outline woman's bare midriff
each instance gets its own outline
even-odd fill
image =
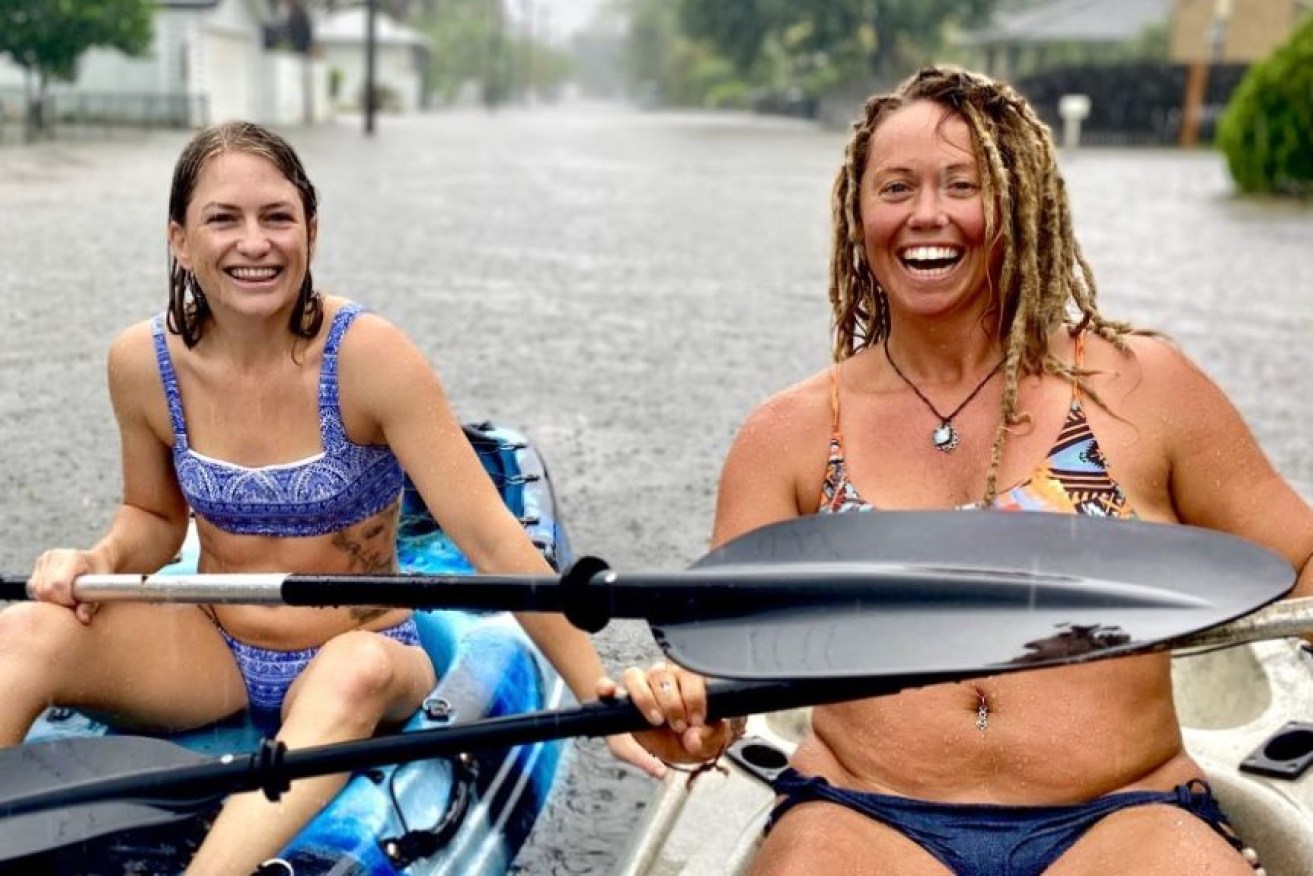
[[[904,691],[900,694],[816,708],[812,732],[797,749],[792,764],[800,773],[823,776],[835,786],[943,802],[1019,805],[1057,805],[1080,802],[1122,789],[1168,789],[1202,774],[1185,753],[1172,701],[1169,656],[1157,654],[993,677]]]
[[[300,537],[266,537],[226,533],[198,518],[196,522],[202,548],[198,571],[205,573],[283,572],[320,575],[389,574],[397,572],[395,547],[398,513],[396,505],[340,532],[322,536]],[[372,606],[322,607],[294,607],[259,605],[211,605],[213,615],[228,634],[247,644],[277,650],[296,650],[318,646],[334,636],[355,629],[382,630],[403,622],[411,613],[409,609]]]

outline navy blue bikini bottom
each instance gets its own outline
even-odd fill
[[[789,767],[774,780],[773,789],[783,797],[771,813],[766,832],[791,808],[806,801],[829,801],[860,812],[903,833],[959,876],[1035,876],[1049,867],[1099,820],[1117,811],[1141,805],[1165,804],[1179,807],[1204,821],[1238,850],[1242,847],[1206,782],[1197,779],[1168,791],[1134,791],[1106,795],[1082,804],[1054,806],[1017,806],[986,804],[949,804],[836,788],[820,777],[805,777]]]

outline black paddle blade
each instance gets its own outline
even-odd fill
[[[877,589],[846,596],[841,582],[810,605],[744,607],[739,613],[663,621],[652,630],[664,652],[679,665],[716,677],[756,680],[918,675],[927,681],[1073,662],[1150,650],[1170,639],[1234,619],[1280,597],[1295,583],[1295,571],[1282,557],[1236,537],[1192,527],[1057,514],[953,511],[949,512],[878,512],[811,516],[762,527],[720,547],[694,564],[693,568],[718,571],[787,570],[789,565],[888,569]]]
[[[195,796],[172,794],[153,800],[148,791],[122,800],[108,799],[9,816],[12,801],[28,801],[45,793],[63,794],[83,783],[112,781],[116,776],[133,785],[143,771],[174,767],[193,767],[210,759],[163,740],[126,736],[57,739],[0,750],[0,861],[11,861],[54,848],[60,848],[124,830],[165,825],[186,819],[223,800],[224,793]]]
[[[123,830],[140,831],[205,813],[226,794],[259,788],[284,790],[295,779],[356,770],[417,759],[454,756],[476,749],[503,748],[577,736],[607,736],[650,728],[646,719],[624,696],[614,700],[589,702],[576,707],[488,718],[419,731],[287,751],[265,744],[256,752],[207,757],[160,739],[124,736],[82,737],[0,751],[0,863],[15,862],[13,873],[50,872],[35,856]],[[784,682],[745,683],[714,681],[708,685],[708,716],[712,719],[890,693],[923,683],[920,678],[880,678],[796,684]],[[167,827],[169,843],[177,843],[177,827]]]

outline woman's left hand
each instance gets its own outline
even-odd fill
[[[704,681],[702,677],[671,665],[657,662],[646,672],[636,668],[626,669],[625,684],[634,706],[642,711],[654,728],[628,737],[612,737],[634,742],[644,750],[637,761],[631,757],[627,742],[618,750],[614,744],[612,749],[620,759],[634,764],[655,777],[664,777],[668,764],[705,762],[716,757],[734,740],[736,729],[732,722],[722,721],[708,726],[704,720],[707,707]],[[603,678],[597,684],[597,695],[603,699],[614,698],[620,691],[614,680]],[[657,769],[649,769],[647,764],[656,761]]]

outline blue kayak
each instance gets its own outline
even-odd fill
[[[566,743],[554,741],[367,770],[354,775],[336,798],[284,848],[270,873],[399,874],[505,874],[565,769]],[[438,672],[439,683],[402,731],[430,729],[473,720],[559,707],[572,702],[567,688],[509,614],[433,610],[414,612],[421,639]],[[542,459],[521,433],[485,422],[466,427],[466,434],[508,505],[553,567],[565,566],[572,558]],[[0,863],[18,864],[26,872],[73,873],[179,873],[204,834],[213,813],[178,824],[135,829],[14,861],[0,843]],[[422,574],[473,573],[471,565],[434,522],[412,485],[406,483],[398,539],[398,561],[403,572]],[[218,724],[164,738],[207,756],[253,751],[261,735],[243,715]],[[114,729],[68,709],[51,709],[36,722],[27,741],[116,734]],[[179,562],[164,571],[193,572],[196,560],[194,540],[190,540]]]

